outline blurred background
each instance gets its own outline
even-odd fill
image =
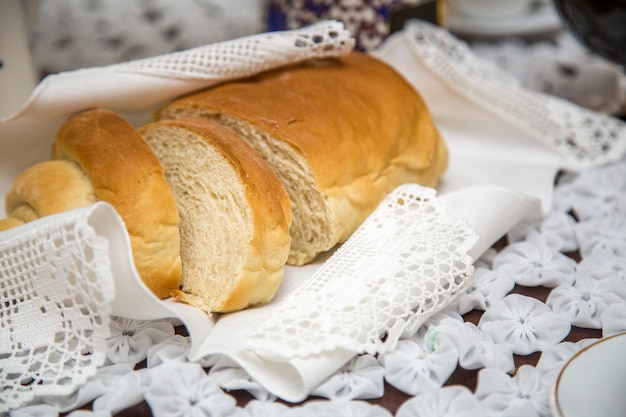
[[[493,62],[515,76],[528,88],[562,97],[586,107],[612,113],[621,113],[623,105],[620,68],[582,46],[565,27],[551,0],[175,0],[0,0],[0,89],[6,93],[16,86],[2,81],[11,70],[19,72],[17,76],[37,81],[49,74],[87,67],[107,65],[129,60],[158,55],[272,30],[290,29],[305,26],[321,19],[334,19],[343,21],[356,37],[359,49],[366,51],[376,48],[390,33],[400,30],[406,20],[414,18],[425,19],[447,28],[455,35],[467,41],[478,55]],[[11,54],[18,60],[29,59],[32,72],[17,69],[9,63]],[[27,48],[28,56],[20,55],[18,50]],[[11,96],[18,98],[22,93],[16,91]],[[25,46],[20,47],[20,35]]]

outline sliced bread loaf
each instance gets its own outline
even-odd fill
[[[217,121],[233,130],[255,148],[274,169],[289,193],[293,216],[291,253],[288,262],[294,266],[312,261],[319,254],[346,240],[391,190],[402,183],[415,182],[435,187],[447,165],[447,149],[432,121],[430,113],[420,95],[397,71],[374,57],[356,52],[339,58],[312,60],[263,73],[247,79],[225,83],[176,100],[154,113],[154,120],[194,116]]]
[[[181,289],[174,294],[175,298],[209,312],[228,312],[271,300],[281,281],[290,246],[289,228],[291,223],[291,212],[289,198],[282,184],[268,164],[240,137],[225,127],[208,120],[178,119],[150,123],[138,129],[163,164],[166,178],[175,196],[180,215],[181,255],[183,266]]]

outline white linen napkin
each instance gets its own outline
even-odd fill
[[[458,260],[477,258],[520,220],[545,213],[549,208],[554,174],[561,168],[578,169],[620,157],[626,145],[624,126],[615,120],[548,97],[533,94],[512,83],[509,77],[472,56],[470,49],[442,29],[418,21],[391,39],[375,54],[395,66],[421,91],[451,150],[450,168],[437,195],[422,190],[447,224],[452,226],[462,219],[467,236],[477,234],[476,242],[468,237],[457,242]],[[324,22],[302,30],[260,35],[155,58],[61,74],[44,79],[18,114],[0,120],[0,194],[5,195],[14,177],[27,166],[46,159],[57,128],[73,111],[103,105],[139,124],[146,122],[151,111],[166,100],[208,85],[316,56],[331,56],[349,52],[355,43],[338,22]],[[193,308],[171,300],[161,301],[152,296],[139,279],[130,260],[129,242],[115,238],[110,244],[115,295],[110,307],[113,315],[142,319],[176,317],[186,325],[191,337],[191,358],[197,360],[212,355],[227,355],[243,367],[270,392],[288,401],[302,401],[318,384],[359,352],[383,349],[359,332],[341,342],[332,337],[339,331],[333,328],[325,339],[302,349],[303,340],[291,339],[300,348],[282,349],[250,336],[256,328],[280,329],[281,323],[275,312],[294,304],[292,297],[309,296],[314,292],[330,293],[337,280],[333,277],[335,264],[353,268],[341,254],[304,267],[286,267],[284,282],[272,303],[212,319]],[[382,321],[382,328],[368,329],[368,334],[391,335],[391,341],[410,325],[417,326],[421,320],[453,300],[471,279],[471,270],[464,261],[454,265],[461,272],[450,293],[445,292],[448,276],[435,269],[434,287],[415,293],[416,304],[407,304],[407,309],[423,312],[419,320],[409,320],[405,310],[390,315],[404,320]],[[40,219],[41,224],[83,218],[80,210]],[[342,285],[360,287],[363,277],[354,272]],[[23,241],[36,241],[39,236],[24,234],[20,228],[9,232]],[[11,279],[3,266],[0,270],[2,283]],[[384,265],[394,253],[387,253],[376,266]],[[114,235],[124,234],[123,224],[109,226],[118,229]],[[411,247],[413,240],[408,239],[397,248]],[[52,261],[47,266],[53,270],[63,266]],[[291,312],[287,317],[293,321],[301,312]],[[328,325],[331,316],[322,319],[321,325]],[[8,232],[0,232],[0,239],[6,238]],[[400,223],[408,219],[399,215]],[[308,291],[298,293],[300,286]]]
[[[26,167],[50,158],[50,149],[59,126],[74,112],[99,106],[112,109],[138,125],[146,123],[154,109],[173,98],[220,82],[252,75],[265,70],[315,57],[326,57],[340,55],[353,50],[354,40],[341,23],[332,21],[319,23],[304,29],[261,34],[218,43],[166,55],[102,67],[87,68],[48,76],[38,85],[18,112],[12,115],[0,115],[0,134],[1,140],[0,164],[2,171],[0,178],[0,195],[4,196],[15,176]]]
[[[411,82],[426,100],[436,123],[450,147],[450,167],[439,190],[441,194],[472,185],[499,185],[507,189],[538,198],[541,202],[544,214],[550,209],[554,179],[560,169],[576,171],[592,166],[618,160],[626,149],[626,136],[625,125],[621,120],[586,109],[559,98],[524,88],[513,76],[498,68],[494,63],[478,58],[465,43],[444,30],[424,21],[409,21],[403,30],[392,36],[372,54],[391,64]]]

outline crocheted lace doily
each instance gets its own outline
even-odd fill
[[[0,412],[19,406],[37,396],[70,394],[96,372],[97,368],[104,363],[107,338],[109,334],[110,304],[113,298],[113,287],[109,259],[109,240],[97,235],[88,222],[94,208],[76,217],[51,223],[41,224],[37,221],[25,226],[31,235],[36,235],[38,239],[24,239],[22,234],[18,239],[10,230],[0,242],[0,262],[2,273],[0,285],[0,375],[2,394],[0,398]]]
[[[467,253],[479,237],[465,221],[447,215],[435,198],[435,190],[414,184],[406,184],[393,191],[347,241],[300,287],[278,306],[271,318],[258,326],[248,339],[248,346],[261,355],[274,357],[278,354],[288,357],[303,357],[320,352],[343,348],[358,352],[375,353],[394,348],[402,333],[414,331],[428,318],[458,297],[470,283],[469,278],[473,273],[472,259]]]

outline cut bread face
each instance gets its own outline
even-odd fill
[[[331,248],[337,243],[344,240],[339,234],[342,228],[333,226],[335,219],[332,204],[325,193],[319,189],[310,165],[300,152],[288,143],[271,135],[266,131],[244,120],[224,114],[213,112],[205,112],[201,110],[189,114],[193,116],[214,121],[230,129],[241,137],[260,154],[271,167],[280,179],[288,194],[290,200],[293,222],[290,230],[291,240],[290,254],[286,262],[291,265],[303,265],[313,260],[321,253]],[[183,113],[176,117],[185,117]]]
[[[210,313],[234,311],[271,300],[281,281],[291,242],[289,231],[291,220],[291,208],[288,196],[282,184],[270,167],[250,146],[232,131],[212,121],[197,119],[181,119],[150,123],[140,128],[140,132],[159,158],[165,170],[165,176],[176,199],[180,215],[181,255],[183,266],[180,291],[174,293],[175,298]]]
[[[154,120],[197,117],[215,121],[231,129],[248,142],[271,165],[289,193],[293,211],[292,242],[288,263],[292,265],[306,264],[348,238],[387,195],[400,184],[414,182],[427,186],[436,186],[447,166],[447,148],[433,122],[429,111],[419,94],[401,75],[388,65],[371,56],[355,52],[338,58],[312,60],[266,72],[253,77],[221,84],[176,100],[155,112]]]

